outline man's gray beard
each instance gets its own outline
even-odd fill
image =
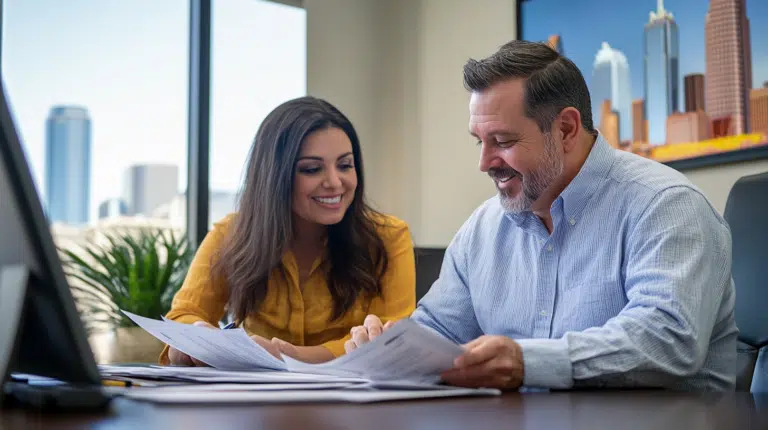
[[[563,161],[562,157],[558,152],[553,138],[550,133],[545,133],[545,148],[538,168],[531,172],[522,176],[522,190],[521,194],[515,197],[509,196],[504,191],[499,190],[499,198],[502,206],[507,213],[518,213],[530,211],[532,205],[562,173],[563,169]]]

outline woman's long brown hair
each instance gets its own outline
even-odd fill
[[[377,213],[365,203],[363,165],[359,140],[355,130],[348,118],[327,101],[312,97],[302,97],[281,104],[266,117],[259,128],[250,152],[245,181],[239,200],[238,210],[222,247],[214,257],[212,273],[214,279],[224,279],[229,289],[228,310],[237,322],[242,322],[249,315],[258,310],[266,296],[268,281],[274,270],[279,267],[284,253],[288,251],[293,233],[292,192],[295,167],[302,144],[308,135],[322,129],[333,127],[343,130],[351,141],[358,183],[353,200],[341,222],[328,227],[328,258],[324,265],[327,273],[329,289],[334,302],[332,319],[337,319],[350,309],[361,294],[375,296],[381,294],[381,279],[387,268],[388,260],[383,242],[377,232]]]

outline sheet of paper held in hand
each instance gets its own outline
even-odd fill
[[[276,358],[248,337],[244,329],[217,330],[169,321],[154,320],[123,311],[129,317],[148,332],[167,344],[213,367],[224,370],[242,371],[255,370],[284,370],[306,374],[329,375],[373,381],[385,381],[394,384],[398,381],[408,381],[428,384],[438,382],[440,373],[452,367],[454,360],[464,351],[460,346],[410,320],[401,320],[373,341],[329,362],[318,364],[308,364],[283,355],[283,361]]]
[[[286,370],[286,364],[272,355],[251,339],[242,328],[226,330],[219,330],[180,323],[168,320],[160,321],[139,316],[130,312],[122,311],[138,325],[158,339],[172,347],[213,367],[224,370]]]
[[[371,342],[360,347],[347,354],[328,362],[319,364],[308,364],[283,356],[288,369],[296,372],[325,374],[352,377],[357,376],[372,381],[385,381],[394,385],[399,381],[406,381],[430,383],[438,383],[440,373],[451,368],[455,359],[463,353],[463,348],[432,331],[410,320],[406,319],[398,322]]]

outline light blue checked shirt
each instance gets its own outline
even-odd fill
[[[418,305],[411,318],[456,342],[465,343],[484,334],[509,336],[522,346],[525,387],[570,388],[575,386],[622,387],[656,386],[676,389],[731,390],[735,387],[737,329],[734,319],[734,288],[731,276],[731,238],[729,228],[702,194],[684,176],[671,168],[629,153],[613,149],[600,135],[580,172],[551,206],[554,231],[551,235],[533,213],[506,214],[496,197],[482,204],[462,226],[447,249],[439,278]]]

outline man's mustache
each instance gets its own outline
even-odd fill
[[[514,169],[510,167],[504,168],[492,168],[488,170],[488,174],[492,179],[497,181],[503,179],[508,178],[513,176],[522,177],[520,173]]]

